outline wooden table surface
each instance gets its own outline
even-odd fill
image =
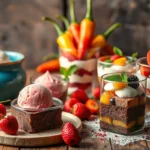
[[[101,140],[98,138],[92,139],[94,138],[84,138],[77,147],[71,147],[64,144],[50,146],[44,147],[14,147],[2,145],[0,145],[0,150],[57,150],[81,150],[85,149],[92,150],[149,150],[150,148],[150,142],[146,141],[140,141],[128,144],[129,145],[124,146],[116,145],[117,144],[112,144],[111,140]],[[36,72],[32,70],[28,70],[27,73],[27,83],[29,83],[29,78],[31,75],[35,75],[37,74]],[[147,104],[147,109],[149,109],[150,108],[150,104]]]

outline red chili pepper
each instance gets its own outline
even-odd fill
[[[87,51],[91,43],[93,36],[95,28],[95,22],[93,21],[92,14],[92,4],[91,0],[87,0],[87,11],[85,19],[82,20],[80,26],[80,39],[78,47],[78,59],[84,59],[85,54]]]
[[[70,0],[70,11],[71,23],[69,29],[72,33],[76,43],[77,46],[79,42],[80,32],[80,23],[79,25],[76,21],[74,9],[74,0]]]

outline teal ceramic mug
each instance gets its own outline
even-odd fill
[[[10,61],[11,62],[0,63],[0,101],[11,100],[17,97],[20,90],[24,87],[26,80],[26,74],[22,67],[22,63],[25,58],[23,54],[17,52],[9,51],[4,51],[5,54],[9,57]]]

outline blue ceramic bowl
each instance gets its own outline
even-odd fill
[[[21,65],[23,61],[25,58],[23,54],[16,52],[8,51],[4,51],[5,54],[10,58],[11,62],[1,63],[0,64],[0,101],[4,101],[9,99],[11,100],[17,97],[20,90],[24,87],[26,80],[26,74]]]

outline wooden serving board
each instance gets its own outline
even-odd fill
[[[63,142],[61,135],[62,126],[60,128],[49,130],[43,132],[37,133],[32,133],[32,134],[25,132],[21,130],[18,131],[17,135],[10,135],[3,133],[5,132],[0,131],[0,144],[14,146],[21,146],[25,147],[36,146],[46,146],[55,144],[59,144]],[[68,121],[74,124],[76,128],[77,128],[80,133],[82,129],[82,124],[81,120],[77,117],[71,114],[66,112],[62,112],[62,117],[63,123],[68,122]]]

